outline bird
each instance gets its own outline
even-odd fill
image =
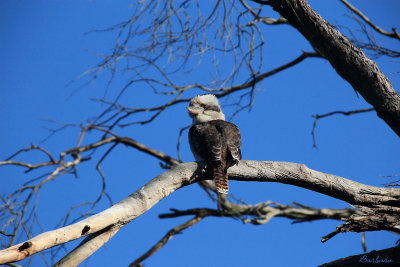
[[[195,158],[196,162],[205,162],[207,166],[211,168],[214,182],[218,193],[227,195],[229,190],[227,172],[228,168],[238,163],[242,159],[241,148],[241,135],[239,129],[235,124],[225,121],[225,116],[222,111],[216,96],[212,94],[205,94],[196,96],[190,100],[190,104],[186,107],[192,120],[192,125],[189,130],[188,136],[191,150]]]

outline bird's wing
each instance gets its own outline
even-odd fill
[[[227,147],[231,154],[234,159],[239,160],[242,158],[241,153],[241,136],[240,132],[238,128],[235,124],[229,122],[223,121],[218,122],[222,125],[224,139],[226,140]]]
[[[202,123],[194,125],[190,128],[189,133],[189,140],[193,153],[204,160],[211,162],[221,161],[221,154],[222,146],[221,141],[220,134],[214,125],[209,122],[205,122],[207,123]]]

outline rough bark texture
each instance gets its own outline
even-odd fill
[[[358,231],[389,230],[400,233],[400,189],[384,188],[365,185],[337,176],[312,170],[301,164],[285,162],[256,161],[242,160],[237,166],[231,167],[228,171],[229,179],[244,181],[276,182],[298,186],[331,196],[357,206],[362,210],[363,214],[354,214],[338,232],[351,231]],[[184,186],[207,179],[211,179],[212,176],[209,171],[201,171],[196,163],[182,163],[175,166],[170,170],[163,173],[153,179],[133,194],[106,210],[74,224],[55,230],[43,233],[25,242],[0,251],[0,264],[18,261],[38,252],[88,235],[94,235],[93,239],[89,238],[80,245],[72,254],[79,255],[79,261],[90,255],[116,233],[118,229],[140,216],[165,197]],[[59,263],[64,264],[72,258],[68,256]],[[71,266],[78,263],[74,261]]]
[[[345,201],[350,204],[355,205],[372,206],[383,205],[396,207],[400,207],[400,189],[390,188],[376,187],[363,184],[331,174],[324,173],[310,169],[306,165],[302,164],[287,162],[261,161],[241,160],[238,166],[231,167],[228,172],[230,179],[241,181],[276,182],[298,186],[327,195]]]
[[[323,238],[323,242],[329,239],[338,233],[352,231],[357,232],[383,230],[387,230],[400,233],[400,190],[392,188],[383,188],[366,185],[334,175],[323,173],[310,169],[303,164],[299,164],[287,162],[249,161],[241,161],[238,166],[231,167],[229,173],[229,179],[248,181],[266,181],[283,183],[301,187],[328,195],[334,198],[342,200],[358,208],[362,214],[355,214],[346,220],[345,224],[337,227],[336,231]]]
[[[355,90],[362,95],[365,100],[374,107],[378,116],[386,122],[399,137],[400,135],[400,96],[394,89],[391,83],[374,62],[365,55],[362,50],[358,48],[347,38],[326,21],[310,7],[306,0],[273,0],[267,2],[290,23],[294,27],[300,32],[321,55],[327,59],[341,77],[350,83]]]

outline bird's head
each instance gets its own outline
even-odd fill
[[[195,124],[215,120],[225,120],[225,117],[220,107],[218,100],[216,96],[211,94],[206,94],[204,95],[199,95],[191,99],[189,106],[187,107],[189,114],[192,117],[194,125]]]

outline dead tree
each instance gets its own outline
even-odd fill
[[[313,10],[305,0],[234,1],[228,9],[226,1],[218,1],[206,17],[199,12],[196,20],[186,14],[197,5],[191,5],[191,1],[183,1],[178,5],[171,0],[138,2],[131,19],[107,29],[119,32],[118,41],[112,54],[105,56],[102,62],[85,74],[91,82],[108,69],[111,74],[110,85],[123,61],[127,70],[137,75],[123,87],[115,99],[96,99],[108,107],[90,122],[77,125],[63,124],[56,131],[75,126],[80,130],[80,136],[75,146],[62,152],[56,157],[43,147],[34,145],[20,150],[3,161],[0,165],[15,165],[30,171],[45,168],[52,168],[50,172],[35,179],[36,184],[23,186],[3,199],[1,216],[12,219],[11,232],[1,233],[8,238],[7,248],[0,252],[0,264],[9,263],[21,260],[49,248],[84,237],[83,241],[58,262],[55,266],[75,266],[87,258],[117,233],[119,229],[141,215],[177,189],[197,183],[213,198],[215,194],[208,171],[200,172],[196,163],[182,163],[180,157],[176,158],[117,133],[118,129],[136,124],[146,125],[154,121],[164,111],[176,105],[188,102],[194,91],[214,94],[220,98],[237,95],[233,116],[242,110],[252,107],[255,99],[255,90],[266,79],[313,57],[328,61],[340,76],[373,107],[361,110],[347,111],[336,111],[315,117],[313,133],[318,119],[337,114],[350,115],[362,112],[374,112],[400,137],[400,97],[389,80],[372,60],[365,55],[359,43],[350,40]],[[300,204],[286,205],[268,201],[252,205],[224,200],[222,209],[196,208],[188,210],[172,210],[172,213],[159,215],[164,218],[183,216],[192,216],[190,220],[172,229],[151,249],[130,265],[137,266],[163,246],[175,234],[195,224],[209,216],[235,218],[258,225],[266,223],[274,217],[285,217],[297,222],[325,219],[336,219],[345,222],[333,231],[322,238],[323,242],[342,232],[359,232],[383,230],[400,233],[400,189],[368,186],[351,180],[309,169],[305,165],[286,162],[256,161],[242,160],[239,165],[229,170],[229,178],[233,180],[284,183],[304,188],[350,203],[355,209],[318,209]],[[105,149],[96,167],[103,184],[103,189],[96,200],[81,204],[89,208],[74,223],[31,237],[25,221],[36,208],[31,206],[40,191],[49,182],[66,173],[75,173],[82,162],[91,160],[90,155],[101,148]],[[140,151],[161,160],[166,171],[153,179],[136,192],[107,209],[95,215],[90,214],[100,199],[109,197],[105,189],[106,180],[100,166],[103,161],[115,148],[121,144]],[[297,57],[287,63],[266,71],[263,65],[264,42],[261,26],[277,26],[282,24],[294,27],[307,39],[315,51],[304,51]],[[233,56],[232,68],[228,70],[213,61],[216,72],[221,75],[210,80],[183,84],[179,83],[180,71],[183,67],[189,74],[205,56],[225,53]],[[145,84],[167,100],[162,104],[150,107],[128,107],[118,103],[127,89],[136,84]],[[399,34],[394,28],[391,32],[383,30],[345,0],[341,1],[363,22],[379,33],[393,39],[400,40]],[[43,153],[47,160],[36,164],[15,160],[21,153],[32,151]],[[276,19],[263,16],[262,11],[271,7],[282,16]],[[16,245],[16,235],[23,230],[27,232],[27,240]],[[145,46],[130,46],[133,37],[143,38]],[[85,138],[93,132],[101,136],[95,140],[83,145]],[[170,69],[163,67],[170,59],[177,63]],[[382,55],[396,55],[381,47]],[[132,65],[124,60],[135,59],[138,64]],[[400,257],[393,256],[392,260],[398,262]],[[148,17],[152,23],[143,23]],[[248,78],[239,82],[242,75]],[[210,28],[214,31],[212,35],[208,32]],[[220,27],[210,27],[218,23]],[[175,22],[180,31],[176,31]]]

